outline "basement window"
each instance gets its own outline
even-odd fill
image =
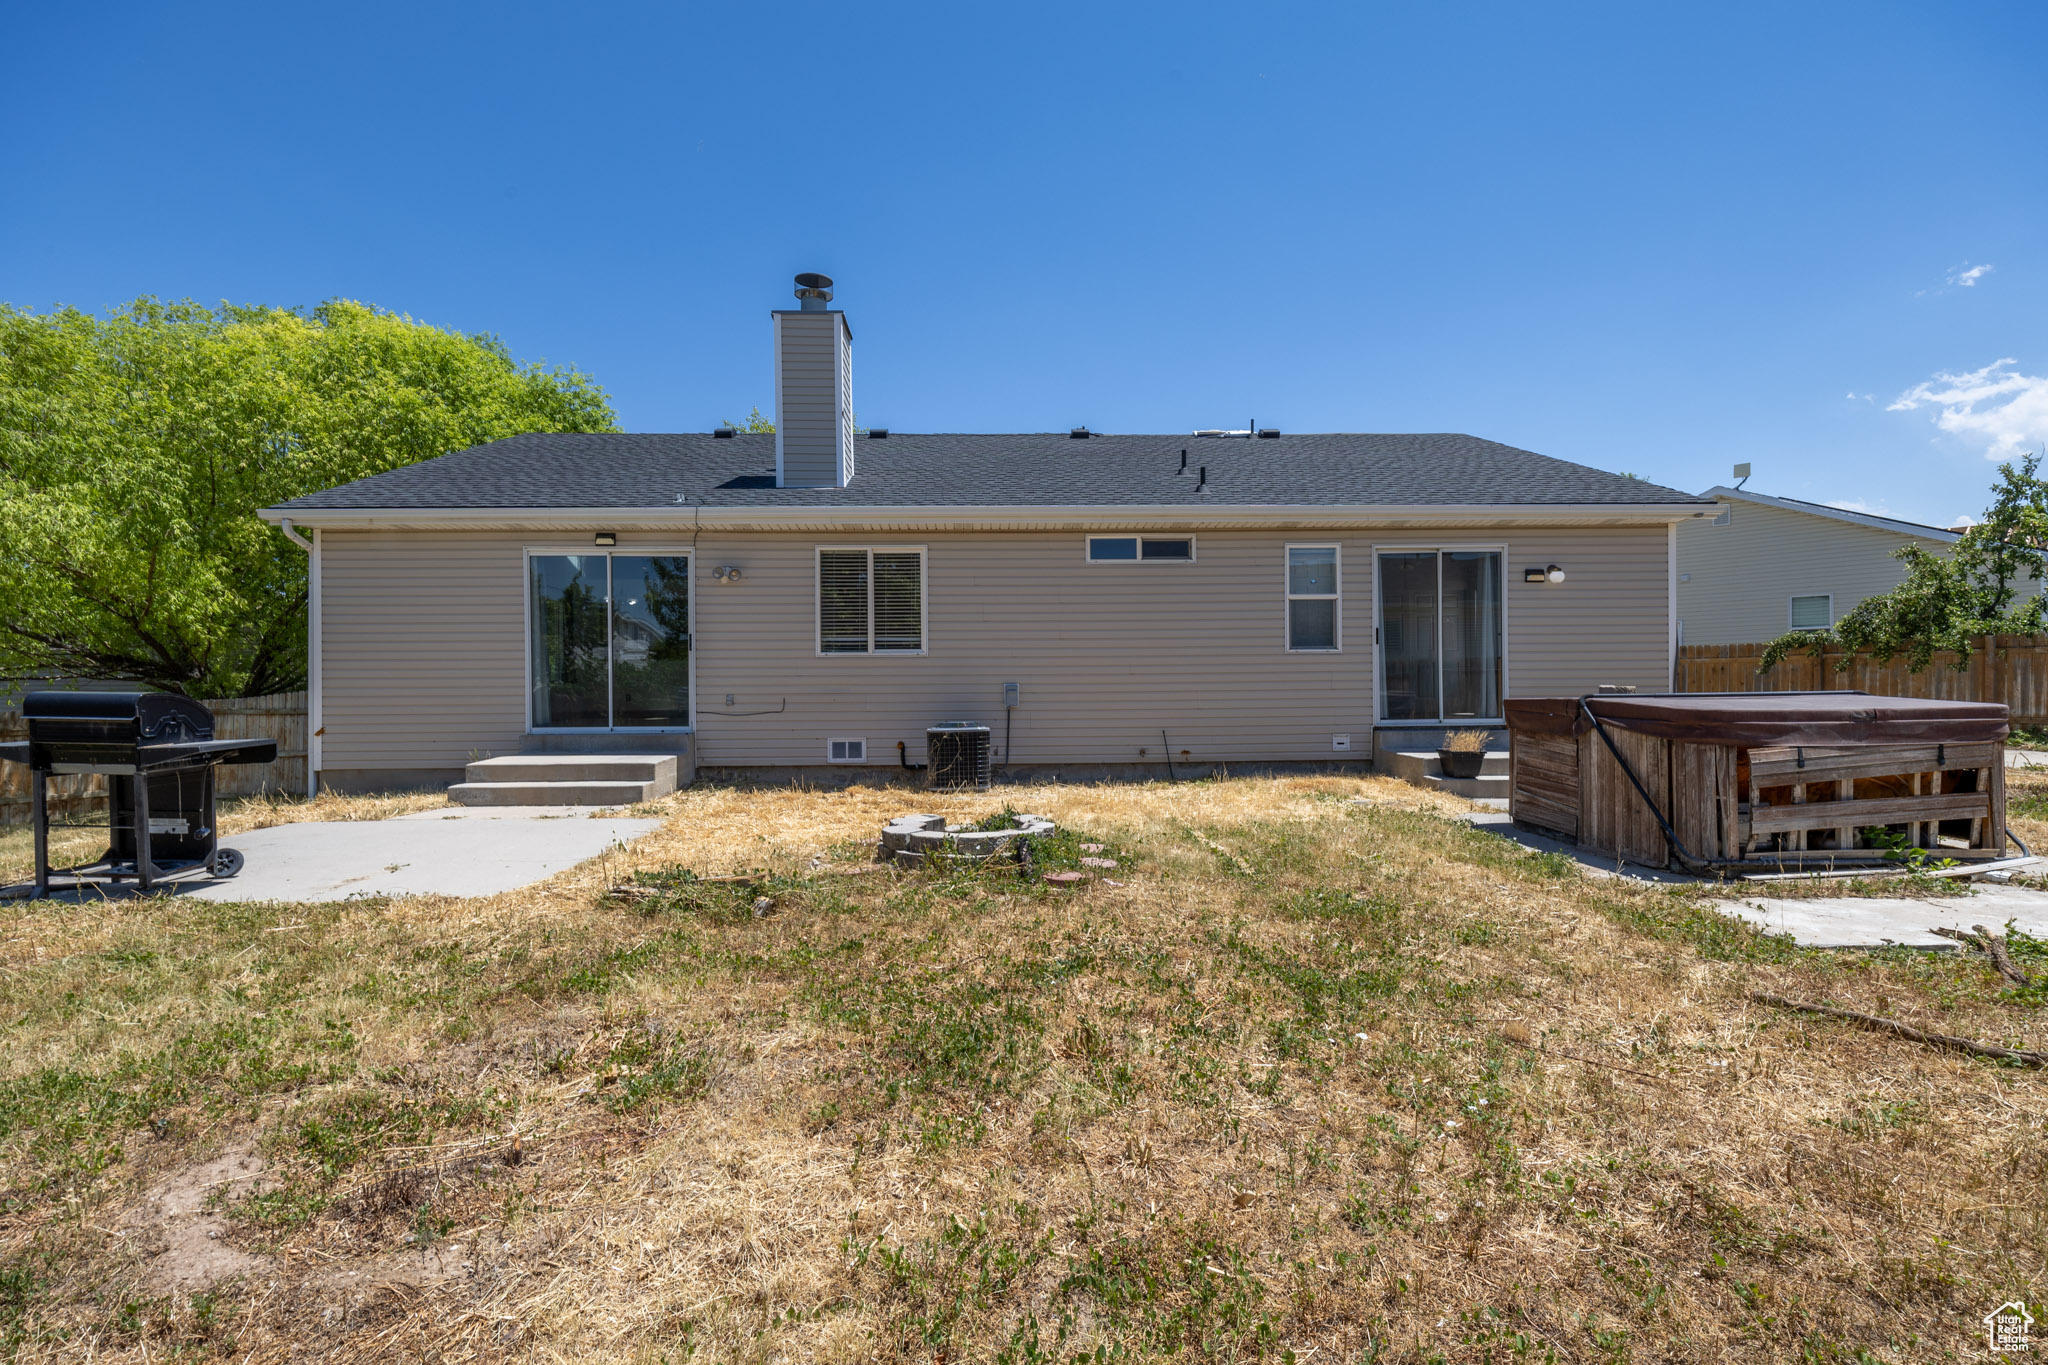
[[[1191,562],[1196,558],[1193,538],[1180,537],[1092,536],[1087,538],[1087,557],[1090,562],[1170,561]]]
[[[828,739],[828,761],[834,763],[865,763],[865,738],[842,738],[840,739]]]
[[[1832,594],[1816,594],[1812,595],[1794,595],[1789,600],[1789,629],[1794,630],[1824,630],[1832,627]]]
[[[833,548],[817,549],[818,650],[822,654],[921,654],[925,652],[924,555],[923,548]]]

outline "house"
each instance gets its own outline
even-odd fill
[[[1906,579],[1906,565],[1894,553],[1908,543],[1942,554],[1960,538],[1955,531],[1737,488],[1715,487],[1701,495],[1726,505],[1715,518],[1687,519],[1678,530],[1678,611],[1684,644],[1730,644],[1769,641],[1791,630],[1828,628],[1867,597],[1886,592]]]
[[[455,783],[491,756],[620,753],[673,756],[683,778],[693,767],[808,775],[918,761],[928,725],[957,719],[992,726],[995,764],[1071,775],[1368,761],[1376,740],[1432,748],[1445,725],[1499,725],[1504,697],[1665,685],[1674,660],[1676,526],[1718,510],[1709,500],[1470,436],[1203,431],[1190,434],[921,434],[855,427],[851,414],[851,329],[821,276],[799,276],[800,308],[772,312],[776,432],[528,435],[481,445],[264,510],[311,551],[312,760],[322,786],[350,792]],[[515,757],[494,771],[535,775]]]

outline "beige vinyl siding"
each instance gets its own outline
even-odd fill
[[[324,769],[458,769],[474,757],[517,751],[524,728],[524,587],[521,539],[517,534],[326,530],[322,534],[321,716]],[[591,537],[577,537],[577,550],[588,553]]]
[[[702,534],[695,559],[697,763],[709,766],[822,765],[828,738],[865,737],[871,766],[895,765],[897,740],[918,751],[926,725],[950,719],[990,724],[1002,744],[1002,683],[1021,684],[1011,759],[1020,764],[1159,762],[1161,729],[1192,762],[1331,759],[1331,735],[1350,734],[1353,756],[1369,750],[1375,719],[1372,570],[1374,545],[1502,545],[1509,695],[1575,694],[1609,682],[1661,688],[1668,676],[1667,529],[1657,527],[1416,532],[1196,531],[1196,561],[1088,562],[1083,532],[878,535]],[[523,549],[589,552],[589,533],[327,531],[323,532],[325,769],[456,768],[476,755],[517,749],[525,727]],[[927,554],[927,653],[915,657],[818,654],[815,555],[819,545],[924,547]],[[1285,544],[1338,544],[1341,554],[1341,652],[1291,653],[1285,649]],[[676,539],[621,532],[619,552],[678,548]],[[1523,584],[1522,569],[1555,562],[1568,570],[1565,584]],[[712,582],[712,565],[740,567],[738,584]]]
[[[778,313],[778,377],[777,428],[784,484],[793,487],[834,486],[838,482],[841,422],[836,383],[841,351],[848,349],[839,345],[840,316],[833,313]]]
[[[1862,600],[1903,583],[1907,569],[1892,553],[1909,542],[1945,555],[1951,547],[1945,542],[1778,507],[1730,499],[1731,523],[1715,527],[1708,518],[1679,523],[1679,573],[1690,577],[1677,588],[1685,644],[1718,644],[1768,641],[1788,631],[1791,597],[1831,593],[1833,619],[1837,621]]]
[[[1667,527],[1635,529],[1552,529],[1521,531],[1502,537],[1509,548],[1503,565],[1507,632],[1507,697],[1575,696],[1609,683],[1649,691],[1669,690],[1672,666],[1669,601],[1670,542]],[[1524,570],[1553,564],[1566,571],[1564,583],[1524,583]]]

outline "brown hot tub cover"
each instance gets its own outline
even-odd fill
[[[1882,696],[1843,691],[1839,692],[1682,694],[1645,696],[1601,694],[1583,700],[1605,726],[1663,738],[1739,747],[2001,742],[2008,734],[2008,708],[2002,704]],[[1505,704],[1510,731],[1564,735],[1590,729],[1576,697],[1508,700]]]

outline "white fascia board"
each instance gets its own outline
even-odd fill
[[[568,527],[632,530],[690,527],[754,531],[859,529],[876,527],[984,530],[1199,528],[1218,529],[1469,526],[1477,524],[1552,525],[1661,525],[1719,514],[1718,504],[1656,504],[1297,505],[967,506],[828,506],[794,507],[685,505],[635,508],[261,509],[263,520],[326,528],[521,529]]]
[[[1787,511],[1841,521],[1866,527],[1951,544],[1960,540],[1960,534],[1946,529],[1799,500],[1781,498],[1746,490],[1718,486],[1701,495],[1718,499],[1732,499],[1768,506]]]

